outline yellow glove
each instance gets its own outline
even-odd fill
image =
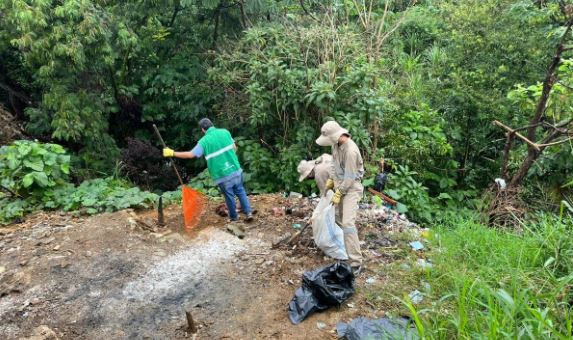
[[[334,182],[333,180],[329,178],[326,182],[325,185],[325,189],[328,190],[334,189]]]
[[[337,205],[340,203],[342,197],[342,193],[339,191],[341,190],[337,190],[333,196],[332,195],[331,202],[332,204]]]
[[[163,156],[166,157],[173,157],[174,155],[174,150],[171,149],[166,147],[167,148],[163,148]]]

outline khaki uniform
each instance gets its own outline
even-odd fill
[[[323,154],[320,158],[316,160],[316,164],[314,168],[314,178],[318,188],[320,192],[321,197],[327,193],[325,188],[327,180],[330,178],[330,173],[332,165],[333,157],[328,154]]]
[[[351,266],[357,266],[362,264],[362,257],[358,235],[355,223],[358,208],[358,204],[362,196],[364,188],[360,182],[364,174],[363,160],[359,150],[355,142],[350,139],[347,142],[341,145],[336,144],[332,146],[332,152],[333,160],[330,172],[330,177],[335,181],[335,188],[343,194],[340,204],[336,208],[336,223],[342,227],[344,234],[345,245]]]

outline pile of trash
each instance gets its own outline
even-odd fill
[[[357,224],[360,226],[372,226],[389,230],[402,231],[409,228],[417,228],[416,224],[408,220],[406,216],[386,206],[378,206],[374,204],[360,204],[360,208],[357,217]]]

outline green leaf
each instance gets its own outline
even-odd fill
[[[82,205],[86,207],[90,207],[95,205],[97,202],[97,200],[93,198],[87,198],[82,200]]]
[[[63,173],[68,174],[70,173],[70,167],[69,163],[65,163],[61,165],[60,168]]]
[[[447,193],[440,193],[438,197],[436,198],[439,199],[444,199],[449,200],[453,198]]]
[[[404,213],[408,212],[408,210],[407,206],[403,204],[398,202],[396,206],[396,209],[398,213]]]
[[[28,154],[32,151],[32,145],[31,145],[27,143],[23,143],[18,146],[18,152],[21,156],[25,156]]]
[[[30,174],[33,176],[35,182],[41,186],[41,187],[45,187],[49,185],[49,180],[47,176],[44,172],[34,172]]]
[[[388,190],[386,192],[391,198],[392,196],[392,198],[397,200],[401,198],[401,196],[396,190],[392,189]]]
[[[33,173],[30,173],[24,176],[22,181],[25,188],[29,187],[33,184],[34,180],[34,178]]]
[[[25,166],[34,170],[40,172],[44,170],[44,164],[42,160],[36,159],[32,159],[34,160],[24,160],[24,162],[23,162]]]

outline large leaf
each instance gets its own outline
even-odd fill
[[[47,176],[44,172],[34,172],[30,174],[33,176],[35,182],[41,186],[41,187],[45,187],[49,185],[50,183],[50,182]]]
[[[26,188],[31,186],[34,182],[34,178],[33,173],[26,174],[23,178],[22,182],[24,187]]]
[[[33,170],[40,172],[44,170],[44,164],[42,160],[34,158],[35,159],[29,160],[24,160],[24,162],[23,162],[25,166]]]

